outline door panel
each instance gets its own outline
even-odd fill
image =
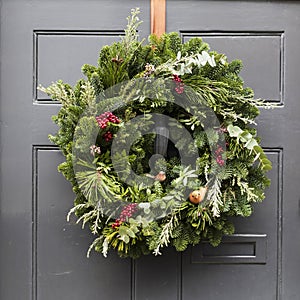
[[[103,45],[119,39],[127,23],[126,18],[132,8],[138,6],[142,9],[141,17],[144,21],[139,32],[141,38],[148,35],[150,3],[132,0],[119,2],[120,1],[49,1],[5,0],[1,2],[1,189],[1,247],[0,300],[31,299],[47,300],[62,299],[132,299],[132,274],[133,266],[131,260],[120,259],[112,253],[107,260],[100,255],[92,255],[90,259],[86,259],[86,251],[93,238],[88,230],[83,231],[74,221],[66,223],[66,213],[72,206],[74,197],[70,185],[57,170],[57,166],[64,158],[57,148],[52,146],[48,139],[48,133],[56,133],[57,127],[51,122],[51,116],[58,112],[60,105],[48,101],[44,94],[35,92],[38,84],[47,85],[53,81],[61,79],[72,84],[81,77],[80,68],[83,63],[97,64],[98,52]]]
[[[248,31],[240,32],[231,32],[221,31],[210,32],[182,32],[182,37],[184,41],[188,41],[192,37],[201,37],[210,45],[211,49],[221,53],[225,53],[230,61],[234,59],[242,59],[244,67],[241,72],[241,75],[244,80],[246,85],[255,88],[255,93],[256,97],[266,99],[276,104],[282,104],[283,72],[284,62],[283,58],[284,36],[283,32],[254,32]],[[264,84],[261,84],[263,79]]]
[[[33,246],[35,250],[33,254],[33,273],[37,299],[83,299],[98,299],[99,294],[104,299],[120,298],[130,299],[131,293],[131,262],[127,260],[120,260],[116,255],[112,255],[108,260],[99,255],[92,255],[90,259],[86,259],[86,248],[93,241],[89,230],[81,230],[81,226],[75,226],[75,218],[68,224],[65,217],[68,212],[73,195],[70,185],[61,175],[57,176],[57,165],[63,161],[60,151],[56,147],[42,146],[34,146],[33,151],[33,158],[35,179],[34,212],[34,227]],[[115,289],[114,285],[122,286],[122,289]]]
[[[108,45],[118,40],[120,36],[124,35],[124,31],[116,30],[104,31],[80,30],[82,31],[68,30],[60,31],[48,30],[46,31],[34,30],[34,58],[35,66],[34,70],[35,74],[35,88],[39,83],[44,86],[48,86],[52,83],[54,79],[60,79],[72,85],[74,85],[79,78],[82,78],[81,68],[83,64],[88,64],[95,65],[98,57],[99,51],[104,45]],[[37,90],[36,101],[44,101],[50,99],[42,92]]]
[[[268,173],[273,183],[266,193],[266,201],[256,205],[254,215],[246,219],[235,219],[236,234],[226,238],[220,248],[213,248],[204,243],[181,254],[169,248],[162,257],[147,256],[135,261],[120,259],[112,253],[106,259],[94,252],[88,260],[85,255],[89,244],[93,238],[88,230],[82,230],[74,217],[70,223],[66,223],[66,214],[72,205],[74,196],[69,184],[55,168],[64,159],[57,148],[48,142],[48,133],[56,133],[57,127],[51,122],[51,116],[58,112],[59,105],[52,102],[43,94],[35,90],[38,84],[48,85],[53,81],[61,79],[72,84],[81,77],[80,68],[83,63],[97,64],[99,48],[118,39],[123,32],[130,9],[137,6],[141,8],[143,22],[140,32],[141,39],[149,34],[150,1],[125,0],[121,2],[117,0],[54,0],[1,0],[0,60],[1,64],[0,114],[1,134],[1,180],[0,225],[1,243],[0,300],[31,300],[80,299],[183,300],[199,299],[294,300],[299,298],[300,259],[298,254],[300,249],[299,230],[300,226],[298,185],[300,180],[299,161],[300,108],[297,91],[300,75],[299,47],[300,1],[221,1],[167,0],[167,31],[179,31],[184,42],[194,36],[200,36],[211,45],[212,49],[226,53],[230,59],[238,58],[244,61],[242,75],[247,85],[253,87],[258,97],[265,98],[276,105],[275,109],[262,112],[258,119],[259,134],[263,139],[263,145],[273,163],[273,170]]]
[[[279,286],[281,278],[281,243],[282,239],[281,232],[281,225],[278,221],[279,214],[281,214],[281,199],[280,195],[281,185],[280,181],[281,175],[281,151],[268,151],[268,156],[272,162],[273,168],[269,175],[272,181],[272,185],[267,192],[265,201],[261,204],[257,204],[254,209],[255,213],[250,218],[238,219],[234,220],[236,227],[236,234],[229,238],[225,238],[221,247],[215,249],[204,244],[193,248],[188,252],[183,255],[183,299],[191,299],[191,291],[199,296],[204,290],[206,299],[252,299],[267,299],[274,300],[279,292]],[[198,279],[198,284],[194,284],[197,277]]]
[[[299,78],[299,61],[296,56],[299,50],[299,33],[294,29],[299,27],[300,3],[279,1],[234,1],[169,1],[167,7],[167,31],[180,31],[183,41],[193,36],[200,36],[211,45],[212,49],[228,54],[228,59],[243,59],[244,68],[241,74],[247,85],[253,88],[257,97],[261,97],[276,105],[276,109],[263,111],[258,119],[258,131],[263,140],[263,145],[273,163],[273,170],[268,173],[273,183],[266,193],[266,200],[255,207],[254,215],[247,219],[235,219],[236,234],[228,239],[224,239],[224,244],[216,250],[202,244],[183,254],[182,283],[182,299],[192,299],[193,293],[200,295],[204,293],[206,299],[297,299],[296,293],[299,288],[295,278],[299,278],[299,242],[294,240],[291,231],[296,230],[295,234],[299,234],[299,211],[296,185],[300,178],[299,170],[295,170],[300,158],[295,153],[295,148],[299,147],[299,135],[300,122],[298,116],[300,109],[298,100],[297,85],[295,78]]]

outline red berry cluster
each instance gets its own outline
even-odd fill
[[[216,161],[218,164],[218,165],[222,167],[223,165],[224,167],[225,162],[222,157],[222,153],[225,151],[223,149],[219,144],[217,150],[215,150],[216,160]]]
[[[103,139],[104,138],[106,142],[108,142],[113,138],[113,134],[109,131],[108,131],[103,135]]]
[[[112,224],[112,228],[114,229],[119,227],[122,223],[120,220],[121,219],[116,219],[116,221]]]
[[[122,209],[122,210],[119,218],[112,224],[112,228],[114,229],[120,226],[122,223],[127,221],[137,210],[138,203],[132,203],[127,205]]]
[[[119,118],[116,116],[111,112],[104,112],[104,113],[100,115],[95,117],[98,124],[101,129],[105,129],[107,127],[107,123],[110,122],[115,124],[119,124],[120,122]]]
[[[173,77],[173,81],[174,81],[176,85],[175,90],[178,94],[182,94],[184,91],[184,84],[179,76],[174,74]]]

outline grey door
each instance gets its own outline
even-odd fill
[[[80,76],[80,66],[84,63],[96,64],[97,53],[101,46],[117,39],[126,23],[125,18],[132,7],[140,6],[144,22],[140,31],[141,37],[149,35],[149,19],[150,1],[68,0],[1,0],[1,91],[1,178],[0,227],[1,239],[0,300],[32,300],[78,299],[185,300],[199,299],[292,300],[299,299],[300,252],[300,224],[298,187],[300,180],[300,159],[298,154],[300,145],[300,106],[298,94],[300,71],[299,49],[300,45],[300,1],[191,1],[167,0],[167,31],[180,31],[183,41],[195,36],[201,36],[216,50],[227,53],[230,59],[241,58],[245,66],[242,75],[249,86],[253,87],[258,97],[265,98],[276,105],[275,109],[263,112],[259,118],[259,132],[263,139],[263,145],[273,163],[273,170],[269,173],[272,183],[264,203],[256,206],[254,215],[248,219],[236,220],[237,233],[226,238],[220,247],[212,248],[204,243],[181,254],[170,249],[161,257],[144,257],[136,261],[118,258],[112,254],[106,259],[96,254],[87,259],[86,254],[87,247],[92,239],[88,231],[65,221],[65,215],[72,205],[73,194],[69,184],[55,169],[63,159],[59,150],[48,142],[47,135],[56,131],[50,117],[59,110],[59,106],[50,102],[44,95],[36,92],[37,84],[49,85],[52,80],[62,79],[73,84]]]

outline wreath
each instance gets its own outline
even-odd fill
[[[74,88],[60,80],[46,88],[42,86],[38,88],[62,104],[60,110],[53,120],[59,127],[57,134],[48,136],[61,150],[66,160],[57,168],[72,185],[77,198],[66,219],[74,212],[78,218],[77,223],[82,222],[82,226],[88,225],[95,238],[88,251],[94,249],[106,256],[112,247],[120,256],[133,258],[152,253],[158,256],[164,247],[174,246],[177,251],[183,251],[190,245],[195,245],[206,239],[215,247],[222,241],[222,235],[234,234],[233,216],[249,217],[253,210],[253,203],[264,200],[264,190],[271,183],[265,174],[272,166],[260,145],[254,125],[260,107],[269,108],[263,100],[255,99],[251,88],[245,88],[239,73],[242,67],[241,60],[228,61],[225,55],[209,50],[208,44],[196,37],[183,44],[178,33],[163,34],[160,38],[150,34],[148,45],[138,40],[137,29],[141,22],[138,17],[139,9],[133,9],[123,36],[120,41],[103,47],[99,54],[98,66],[84,65],[81,72],[88,78],[79,80]]]

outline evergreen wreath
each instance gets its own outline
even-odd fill
[[[150,34],[148,45],[138,41],[137,29],[141,22],[138,17],[139,9],[132,9],[125,34],[120,41],[102,48],[99,55],[98,66],[84,65],[82,70],[87,79],[82,79],[73,87],[59,80],[46,88],[39,85],[39,89],[61,103],[60,112],[52,118],[59,128],[57,134],[48,136],[61,150],[66,159],[58,169],[72,185],[76,196],[74,204],[68,215],[76,214],[83,227],[88,224],[91,231],[96,237],[88,251],[88,256],[92,248],[106,256],[110,248],[115,249],[121,257],[137,257],[151,253],[159,255],[163,247],[173,245],[177,251],[183,251],[190,245],[195,245],[205,238],[215,247],[221,242],[223,235],[234,234],[232,216],[249,217],[253,210],[253,203],[264,200],[264,190],[271,183],[264,173],[271,169],[271,164],[260,145],[260,141],[256,134],[255,119],[259,113],[259,107],[269,108],[264,101],[255,99],[252,89],[246,88],[239,74],[243,63],[239,60],[228,62],[226,55],[209,50],[209,46],[199,38],[193,38],[183,44],[178,33],[163,34],[160,38]],[[168,150],[149,167],[149,163],[158,142],[166,145],[166,136],[154,131],[143,136],[140,123],[131,125],[137,139],[127,152],[122,147],[123,135],[118,133],[133,119],[140,116],[146,126],[154,124],[153,113],[172,116],[177,122],[174,126],[188,132],[193,139],[191,143],[183,133],[175,138],[176,142],[167,142]],[[220,123],[204,131],[204,125],[207,114],[206,109],[197,109],[204,105],[211,109]],[[194,169],[181,163],[179,151],[198,155]],[[151,181],[151,185],[126,181],[130,176],[128,166],[136,173]],[[121,98],[114,96],[110,89],[118,84],[123,101],[130,98],[131,102],[120,107],[116,104]],[[121,151],[112,154],[112,143],[118,135]],[[174,102],[179,101],[184,96],[190,106],[185,110]],[[90,143],[91,133],[97,131],[95,143]],[[121,175],[114,169],[116,165],[124,171]],[[150,84],[151,94],[144,88]],[[89,158],[79,155],[88,152]],[[109,102],[100,100],[109,97]]]

